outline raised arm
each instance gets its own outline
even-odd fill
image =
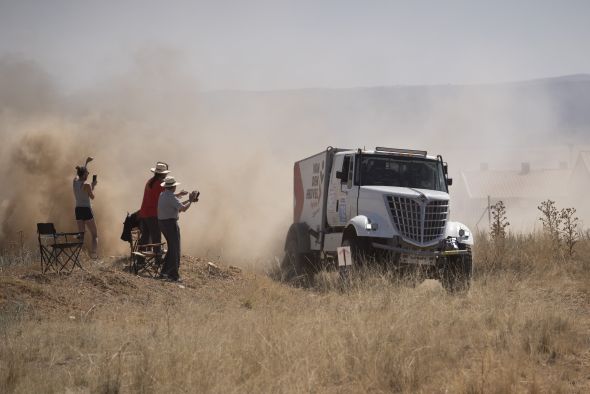
[[[180,207],[180,212],[184,212],[188,210],[192,204],[192,202],[191,200],[187,200],[187,201],[181,203],[182,205],[181,209]]]
[[[191,193],[190,192],[189,198],[187,201],[179,203],[182,205],[179,209],[180,212],[184,212],[188,210],[192,204],[193,202],[197,202],[200,194],[200,193],[195,191]]]
[[[83,185],[83,190],[88,194],[91,199],[94,199],[95,197],[93,192],[95,184],[93,183],[92,185],[86,184]]]

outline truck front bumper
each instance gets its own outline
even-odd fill
[[[435,249],[431,250],[424,250],[404,248],[374,242],[371,244],[373,248],[400,254],[402,257],[403,262],[420,265],[435,265],[440,258],[452,257],[453,256],[467,255],[472,252],[469,250],[458,249],[438,250]],[[410,258],[403,258],[408,257]]]

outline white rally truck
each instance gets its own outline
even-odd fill
[[[295,163],[294,168],[294,219],[286,237],[284,258],[281,264],[284,278],[289,279],[305,277],[327,262],[335,261],[338,247],[349,246],[355,264],[371,262],[383,264],[404,270],[417,267],[430,278],[438,279],[447,290],[452,291],[468,288],[471,279],[473,235],[465,225],[449,220],[450,199],[448,189],[452,182],[448,175],[447,165],[440,156],[430,156],[424,151],[378,147],[374,150],[328,148],[324,151]]]

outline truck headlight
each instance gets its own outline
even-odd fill
[[[465,235],[465,230],[461,228],[458,233],[460,237],[464,237]]]

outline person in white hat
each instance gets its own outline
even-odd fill
[[[161,184],[165,177],[170,173],[168,164],[161,162],[157,162],[154,168],[149,169],[154,174],[146,183],[141,207],[139,212],[141,236],[139,240],[139,245],[143,245],[153,243],[161,243],[161,234],[158,222],[157,212],[158,202],[160,195],[164,189]],[[187,193],[183,191],[177,194],[177,196],[182,196]]]
[[[198,201],[198,192],[192,192],[188,200],[183,202],[174,194],[177,186],[181,184],[172,176],[167,176],[161,185],[164,189],[159,198],[157,211],[159,226],[165,238],[168,245],[168,250],[166,254],[165,261],[160,274],[160,278],[166,278],[173,281],[180,281],[179,270],[181,252],[180,241],[180,232],[178,222],[180,212],[184,212],[189,209],[192,203]]]

